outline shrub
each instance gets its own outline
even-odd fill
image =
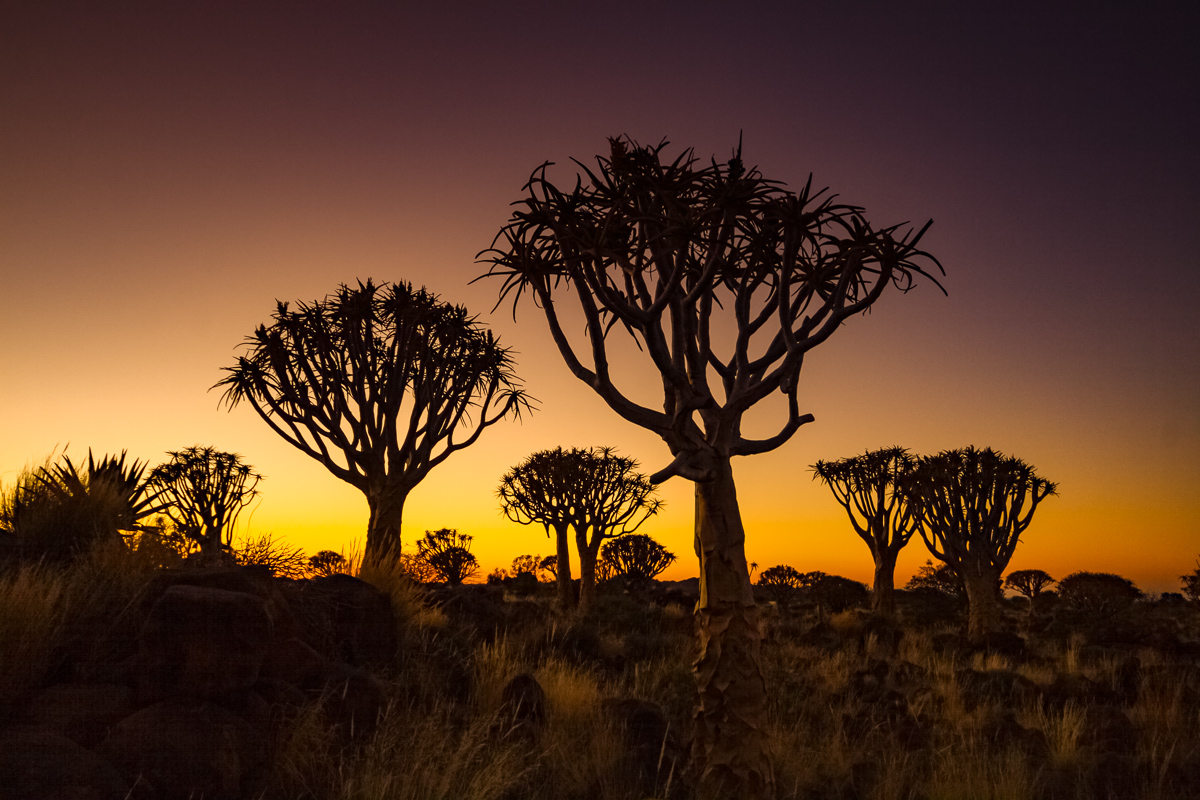
[[[1198,559],[1197,566],[1192,572],[1181,576],[1181,590],[1183,595],[1194,604],[1200,605],[1200,559]]]
[[[659,574],[676,560],[676,556],[646,534],[629,534],[607,541],[603,546],[601,552],[603,562],[612,568],[613,575],[608,577],[627,576],[649,579]],[[596,578],[600,578],[598,564]]]
[[[943,563],[935,567],[931,560],[927,560],[926,564],[918,569],[917,573],[906,584],[905,589],[910,591],[919,590],[933,591],[961,601],[965,598],[965,593],[961,582],[958,576],[949,564]]]
[[[313,577],[322,577],[340,573],[349,574],[349,565],[344,557],[339,553],[329,550],[323,550],[308,558],[308,574]]]
[[[451,585],[458,585],[477,573],[479,569],[477,558],[468,551],[473,537],[460,533],[455,529],[440,529],[436,531],[426,531],[424,538],[417,542],[418,549],[417,558],[425,563],[436,574],[436,579]]]
[[[1144,594],[1130,580],[1110,573],[1076,572],[1059,581],[1058,591],[1061,602],[1071,609],[1081,611],[1108,612],[1128,606]]]
[[[295,580],[304,577],[308,570],[309,562],[301,548],[291,546],[275,539],[270,532],[256,536],[248,535],[231,549],[234,562],[242,566],[264,566],[269,568],[274,576]]]
[[[776,565],[765,570],[760,574],[756,585],[764,590],[770,598],[781,606],[785,606],[797,595],[804,585],[804,576],[796,569],[787,565]]]
[[[136,460],[127,464],[125,450],[118,456],[104,456],[97,461],[89,449],[86,469],[77,467],[66,454],[54,465],[49,458],[43,465],[23,469],[12,488],[0,494],[0,527],[13,536],[18,556],[25,560],[47,559],[60,562],[71,561],[90,550],[96,542],[149,529],[143,521],[160,510],[154,490],[142,479],[145,464]]]
[[[810,591],[818,605],[834,613],[838,613],[867,604],[870,598],[870,590],[865,584],[841,576],[820,574],[822,575],[811,584]]]

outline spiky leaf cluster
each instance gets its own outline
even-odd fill
[[[857,207],[841,203],[809,183],[796,193],[743,164],[740,148],[726,163],[703,163],[689,149],[668,160],[665,142],[651,148],[627,139],[610,139],[610,156],[597,158],[595,168],[576,161],[580,173],[572,190],[561,189],[548,176],[549,161],[534,171],[511,219],[482,259],[492,264],[489,275],[501,278],[500,302],[531,293],[546,315],[552,334],[569,368],[623,417],[664,437],[677,461],[653,477],[657,481],[675,474],[706,481],[709,468],[696,453],[716,448],[724,457],[764,452],[780,445],[811,417],[799,413],[794,396],[804,354],[830,336],[847,316],[866,310],[890,284],[906,290],[937,261],[916,246],[925,230],[901,232],[902,225],[874,228]],[[660,410],[638,404],[616,387],[610,372],[607,335],[615,326],[624,329],[650,358],[663,380],[665,406]],[[789,398],[789,416],[777,434],[759,441],[741,436],[740,417],[753,405],[779,390]],[[555,302],[558,290],[573,289],[586,327],[587,347],[577,349]],[[736,333],[724,350],[713,344],[730,322]]]
[[[1044,498],[1056,494],[1056,484],[1039,477],[1033,468],[1020,459],[1006,456],[989,448],[968,447],[960,450],[948,450],[932,456],[923,456],[904,479],[902,489],[913,509],[913,518],[932,555],[958,569],[963,565],[982,566],[1001,572],[1012,557],[1021,535],[1029,525],[1037,507]]]
[[[637,471],[637,461],[631,458],[618,456],[612,448],[564,449],[560,448],[535,453],[503,476],[498,491],[502,509],[508,518],[521,524],[541,523],[549,530],[565,524],[595,542],[632,533],[647,519],[661,509],[663,502],[654,497],[655,488],[645,476]]]
[[[918,461],[905,448],[890,447],[835,461],[818,461],[813,467],[815,476],[829,487],[838,501],[846,510],[856,534],[868,544],[873,554],[880,552],[896,553],[906,545],[915,532],[911,506],[900,486]]]
[[[245,344],[247,351],[216,386],[225,387],[224,401],[231,406],[247,400],[274,431],[347,482],[365,491],[370,479],[413,485],[452,452],[474,443],[483,429],[512,412],[518,413],[529,404],[513,371],[512,355],[462,307],[440,302],[436,295],[407,283],[376,284],[369,279],[313,303],[278,303],[272,324],[259,326]]]

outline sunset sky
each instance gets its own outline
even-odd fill
[[[871,580],[871,559],[829,491],[812,480],[810,464],[895,444],[924,454],[974,444],[1021,457],[1061,488],[1041,506],[1011,565],[1063,575],[1078,570],[1119,572],[1149,591],[1172,591],[1200,554],[1200,70],[1195,4],[1088,4],[1049,14],[1037,4],[946,4],[879,13],[883,5],[791,2],[743,3],[232,3],[4,3],[0,22],[0,481],[65,446],[73,457],[124,450],[152,465],[194,443],[237,452],[267,478],[248,525],[314,551],[362,544],[368,511],[362,495],[272,433],[248,406],[225,410],[212,386],[277,300],[312,301],[355,279],[415,282],[479,315],[517,354],[518,371],[540,408],[521,422],[499,425],[430,474],[406,506],[405,546],[429,529],[451,527],[472,535],[485,572],[521,554],[554,551],[543,530],[506,522],[494,496],[500,475],[535,450],[611,444],[653,473],[670,459],[661,440],[622,421],[566,370],[534,305],[493,310],[499,287],[474,260],[505,222],[532,169],[548,159],[563,182],[573,182],[572,157],[589,162],[617,134],[725,160],[742,134],[746,162],[798,189],[810,174],[877,224],[935,221],[923,244],[945,265],[947,297],[926,284],[907,295],[892,292],[810,354],[801,377],[801,408],[817,417],[780,450],[734,463],[750,560]],[[667,508],[643,529],[680,556],[663,578],[694,576],[692,485],[676,477],[660,488]],[[901,553],[899,584],[928,558],[918,540]],[[621,365],[631,381],[654,379],[645,361]],[[780,408],[761,409],[762,430],[776,425]]]

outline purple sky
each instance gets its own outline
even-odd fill
[[[663,444],[620,421],[566,373],[535,308],[490,314],[498,286],[467,283],[483,270],[473,260],[504,222],[532,168],[551,159],[568,181],[570,156],[587,161],[618,133],[724,159],[742,133],[746,157],[769,177],[800,186],[810,173],[878,223],[936,221],[924,244],[946,265],[948,298],[924,287],[908,296],[886,296],[869,317],[853,320],[806,363],[801,399],[817,418],[780,451],[737,464],[750,558],[869,579],[869,557],[807,465],[897,443],[923,453],[975,443],[1020,456],[1062,487],[1032,525],[1012,566],[1118,571],[1157,591],[1172,589],[1200,552],[1200,249],[1200,191],[1198,13],[1186,4],[1045,10],[1033,4],[913,6],[890,12],[803,3],[509,4],[152,3],[99,4],[9,3],[0,13],[0,369],[0,481],[55,449],[120,451],[157,463],[165,450],[201,443],[239,452],[269,477],[251,524],[293,538],[311,550],[341,547],[365,528],[362,497],[279,440],[246,408],[227,413],[208,389],[276,299],[312,300],[355,278],[414,281],[470,308],[518,350],[519,370],[544,408],[524,424],[486,432],[476,451],[448,461],[412,495],[405,541],[443,525],[471,532],[487,569],[550,545],[541,532],[503,522],[492,495],[500,473],[538,448],[613,444],[655,471],[668,457]],[[690,486],[677,480],[663,487],[669,509],[646,530],[680,555],[679,575],[692,574]],[[914,543],[901,564],[910,571],[927,557]]]

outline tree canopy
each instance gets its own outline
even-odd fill
[[[260,325],[244,344],[246,351],[216,386],[225,388],[223,400],[230,408],[245,400],[283,438],[366,495],[370,511],[365,558],[372,561],[394,556],[399,551],[404,502],[413,488],[434,468],[455,452],[475,443],[484,429],[528,407],[528,400],[514,372],[511,352],[461,307],[441,302],[436,295],[407,283],[378,283],[368,280],[351,287],[344,285],[323,300],[295,305],[278,301],[271,325]]]
[[[566,547],[568,530],[573,531],[580,560],[580,606],[587,609],[596,580],[595,569],[600,547],[607,540],[633,533],[663,506],[655,496],[655,488],[646,477],[637,471],[637,462],[631,458],[618,456],[612,448],[565,449],[561,448],[537,452],[503,475],[498,491],[502,509],[507,517],[522,524],[538,523],[555,532],[559,551],[555,569],[561,593],[567,597],[565,583],[570,581],[569,552]]]
[[[951,566],[963,583],[970,608],[969,630],[972,636],[988,634],[998,628],[999,621],[998,603],[1001,575],[1011,559],[1022,533],[1027,529],[1041,500],[1056,493],[1056,484],[1038,476],[1033,468],[1018,458],[1005,456],[995,450],[970,447],[922,457],[905,479],[904,490],[912,504],[916,526],[932,555]]]

